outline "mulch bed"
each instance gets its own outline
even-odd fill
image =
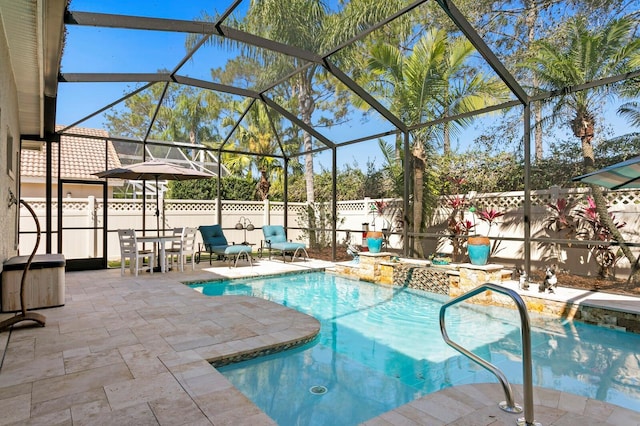
[[[564,272],[557,273],[558,282],[558,286],[580,289],[618,294],[622,294],[634,296],[640,296],[640,286],[632,287],[627,284],[626,280],[616,279],[605,279],[598,277],[593,277],[581,276]],[[531,273],[531,278],[533,282],[542,282],[544,279],[544,271],[535,271]]]

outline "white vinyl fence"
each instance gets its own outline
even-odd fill
[[[561,268],[585,275],[597,273],[597,267],[588,247],[575,244],[553,244],[546,239],[564,239],[564,235],[552,235],[545,227],[545,221],[550,215],[547,205],[561,198],[578,201],[585,206],[588,189],[553,189],[531,191],[531,237],[542,241],[531,242],[532,261],[537,266],[556,262]],[[341,246],[346,243],[362,244],[364,229],[388,232],[388,248],[402,250],[402,200],[379,200],[365,199],[337,202],[338,242]],[[522,265],[524,256],[524,192],[519,192],[475,194],[473,203],[483,208],[492,208],[506,214],[491,228],[489,237],[499,240],[497,250],[492,254],[491,261],[509,266]],[[234,229],[240,218],[255,225],[255,230],[246,232],[246,241],[260,247],[263,237],[261,227],[268,224],[284,224],[284,203],[267,201],[261,202],[233,201],[223,200],[222,205],[222,226],[229,241],[238,242],[245,241],[245,231]],[[161,200],[158,219],[161,229],[170,230],[175,227],[217,224],[217,200]],[[120,228],[132,228],[142,231],[142,200],[109,199],[107,203],[108,213],[108,259],[119,259],[119,248],[116,230]],[[640,190],[606,192],[610,211],[619,222],[627,222],[621,230],[628,242],[635,244],[640,243]],[[102,226],[104,203],[90,196],[88,199],[63,199],[63,228]],[[68,258],[102,257],[101,231],[74,230],[64,229],[62,253]],[[451,251],[449,240],[444,236],[449,211],[444,204],[437,209],[425,236],[419,237],[425,254]],[[305,203],[288,203],[288,236],[290,240],[307,242]],[[22,208],[20,223],[20,254],[29,253],[35,241],[33,221],[26,209]],[[156,232],[155,199],[146,202],[146,233]],[[35,209],[44,231],[45,217],[45,200],[33,198],[25,200]],[[624,277],[630,266],[623,260],[618,263],[617,274]],[[475,220],[477,233],[487,234],[486,223]],[[57,202],[54,202],[52,228],[57,231]],[[330,216],[330,206],[323,206],[323,215]],[[380,201],[385,203],[382,213],[377,212]],[[56,233],[54,234],[53,251],[57,251]],[[330,223],[318,222],[319,226],[330,227]],[[44,241],[38,251],[44,254]],[[330,233],[325,233],[326,240],[330,242]],[[633,247],[634,253],[638,253],[638,247]]]

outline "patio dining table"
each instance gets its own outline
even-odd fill
[[[183,237],[179,235],[161,235],[153,236],[147,235],[137,237],[137,242],[148,243],[146,242],[154,243],[158,250],[154,249],[157,253],[159,250],[159,254],[157,257],[161,272],[164,273],[166,272],[166,250],[165,246],[167,242],[180,241]]]

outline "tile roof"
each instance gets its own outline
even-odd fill
[[[57,173],[58,161],[58,146],[61,146],[61,178],[70,179],[100,180],[93,173],[122,166],[111,141],[107,139],[109,135],[104,129],[72,128],[74,134],[93,136],[87,137],[62,135],[60,144],[52,143],[52,161],[54,177]],[[40,151],[21,149],[20,175],[27,177],[46,177],[46,157],[47,149],[46,145]],[[105,169],[105,139],[108,157]],[[56,126],[56,130],[62,129],[62,126]],[[94,137],[104,138],[98,139]]]

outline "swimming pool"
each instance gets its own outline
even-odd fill
[[[313,342],[293,350],[219,368],[234,385],[280,425],[354,425],[400,406],[425,394],[454,385],[497,381],[492,375],[446,345],[441,338],[438,323],[439,309],[447,297],[404,288],[381,286],[324,273],[308,273],[257,279],[237,280],[194,285],[190,286],[207,295],[241,294],[264,298],[312,315],[321,322],[320,336]],[[619,332],[576,322],[532,315],[533,384],[601,400],[640,411],[640,335]],[[499,367],[512,383],[522,383],[519,320],[518,311],[494,307],[478,307],[459,304],[447,310],[447,329],[451,338]]]

